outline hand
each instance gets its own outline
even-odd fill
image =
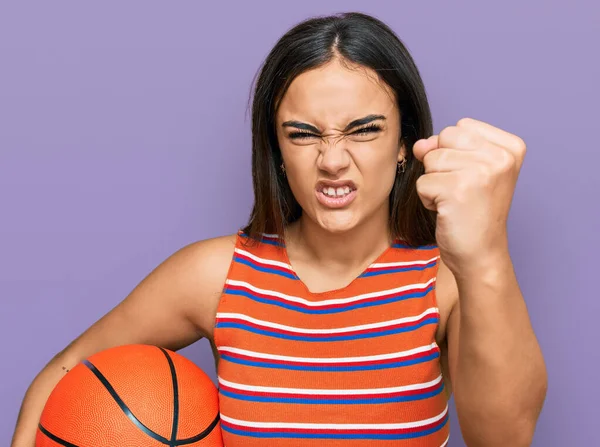
[[[438,135],[416,141],[412,153],[425,165],[425,174],[418,179],[416,184],[418,195],[426,208],[437,212],[436,239],[442,259],[451,271],[456,274],[478,267],[485,267],[488,260],[508,253],[507,220],[517,180],[526,152],[526,146],[523,140],[515,135],[478,120],[463,118],[454,126],[445,127]]]

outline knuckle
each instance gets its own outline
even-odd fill
[[[466,126],[470,124],[472,121],[472,119],[468,117],[463,117],[457,122],[457,126],[460,127]]]
[[[466,132],[458,132],[456,136],[455,137],[455,143],[458,147],[463,148],[467,148],[472,146],[473,144],[472,135]]]
[[[523,153],[527,152],[526,151],[526,147],[527,147],[525,142],[521,137],[515,136],[516,140],[515,141],[515,146],[518,152]]]
[[[508,151],[502,151],[502,155],[501,156],[498,164],[499,168],[503,173],[506,172],[513,170],[516,166],[516,160],[514,155]]]
[[[425,188],[426,182],[427,180],[425,175],[422,175],[417,178],[415,185],[418,192],[423,192],[423,191]]]
[[[496,148],[491,152],[490,161],[492,168],[493,166],[493,171],[505,172],[513,169],[516,165],[516,160],[514,155],[508,150],[501,148]]]
[[[442,147],[452,147],[455,139],[456,133],[458,129],[454,126],[446,126],[439,134],[439,145]]]

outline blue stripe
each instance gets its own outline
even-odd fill
[[[410,326],[390,329],[381,331],[367,333],[343,335],[318,335],[312,336],[284,334],[272,330],[256,328],[245,323],[223,322],[217,322],[215,328],[230,328],[239,329],[258,334],[282,339],[313,342],[326,342],[348,340],[356,340],[413,331],[429,324],[435,324],[439,322],[439,318],[432,317]]]
[[[406,249],[413,250],[431,250],[437,248],[437,245],[433,244],[434,245],[427,245],[419,246],[415,247],[404,244],[395,243],[391,245],[394,248]]]
[[[270,245],[279,246],[277,247],[282,247],[285,245],[275,240],[271,240],[263,238],[261,238],[260,242],[263,243]],[[246,238],[248,238],[248,235],[244,234],[246,233],[241,233],[240,236]]]
[[[358,277],[363,277],[378,276],[378,275],[394,273],[410,271],[420,271],[434,267],[437,263],[433,263],[433,264],[421,266],[404,267],[400,267],[391,269],[380,270],[368,271],[362,274]]]
[[[275,274],[296,280],[299,279],[297,276],[291,273],[287,272],[274,268],[265,267],[258,265],[251,261],[244,259],[242,259],[236,256],[234,260],[238,263],[246,265],[258,271]]]
[[[358,396],[355,398],[343,398],[333,399],[329,396],[319,399],[313,398],[288,397],[290,398],[249,395],[241,394],[220,389],[220,393],[226,396],[234,399],[255,402],[283,403],[304,404],[376,404],[398,402],[407,402],[421,400],[436,396],[441,393],[444,387],[443,383],[437,388],[431,391],[419,394],[404,396],[398,396],[374,398],[362,398]]]
[[[241,430],[230,427],[223,421],[221,428],[230,433],[242,436],[265,438],[298,438],[329,439],[372,439],[391,440],[410,439],[425,436],[437,432],[445,426],[450,416],[446,414],[439,424],[429,429],[411,433],[391,434],[354,433],[301,433],[279,432],[260,432]]]
[[[283,247],[284,245],[274,240],[264,239],[262,239],[261,242],[270,245],[275,245],[273,246]]]
[[[303,371],[316,371],[331,372],[338,371],[347,372],[354,371],[375,370],[388,369],[398,367],[403,367],[423,363],[438,358],[440,353],[435,352],[430,355],[413,359],[405,360],[389,363],[369,365],[342,366],[326,365],[299,365],[290,363],[286,364],[274,363],[270,363],[267,361],[254,361],[233,357],[227,354],[221,354],[221,358],[229,361],[233,363],[242,364],[248,366],[254,366],[258,367],[279,369]]]
[[[435,286],[431,285],[423,291],[406,294],[392,296],[387,298],[374,301],[351,304],[340,308],[321,309],[311,308],[307,308],[292,304],[288,302],[282,302],[267,298],[257,296],[250,292],[243,290],[237,290],[226,287],[224,293],[232,295],[244,296],[258,302],[277,306],[307,314],[328,314],[339,313],[355,309],[375,306],[404,300],[412,298],[421,298],[427,295]]]

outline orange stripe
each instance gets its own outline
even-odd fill
[[[376,323],[393,319],[416,316],[421,314],[434,305],[433,300],[434,291],[430,292],[422,298],[408,299],[401,301],[349,310],[343,312],[324,314],[308,314],[273,304],[266,304],[241,295],[226,294],[222,296],[218,312],[240,313],[257,319],[295,327],[318,329],[324,329],[345,327]],[[287,304],[294,305],[296,304],[286,301]]]
[[[431,381],[437,378],[441,372],[438,361],[431,361],[420,364],[395,368],[365,371],[339,371],[323,373],[312,371],[294,371],[270,369],[237,364],[221,359],[219,363],[219,376],[228,381],[256,386],[282,387],[286,388],[353,389],[365,389],[395,387]]]
[[[322,405],[300,404],[290,405],[279,403],[249,402],[237,400],[221,395],[220,402],[222,408],[227,408],[226,415],[232,418],[251,421],[272,421],[275,417],[277,422],[314,423],[380,423],[413,422],[427,419],[444,411],[445,405],[439,398],[434,397],[418,401],[408,402],[374,404]]]

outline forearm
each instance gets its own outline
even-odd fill
[[[74,362],[66,363],[59,355],[50,361],[45,367],[36,377],[30,385],[26,393],[22,403],[11,445],[11,447],[34,447],[38,424],[44,407],[48,398],[54,387],[66,372],[62,367],[67,364],[70,365]]]
[[[509,255],[498,256],[465,275],[456,277],[460,300],[460,327],[456,376],[453,380],[456,406],[463,434],[469,446],[513,446],[529,445],[545,396],[547,380],[543,357],[531,325],[525,303],[519,287]]]

